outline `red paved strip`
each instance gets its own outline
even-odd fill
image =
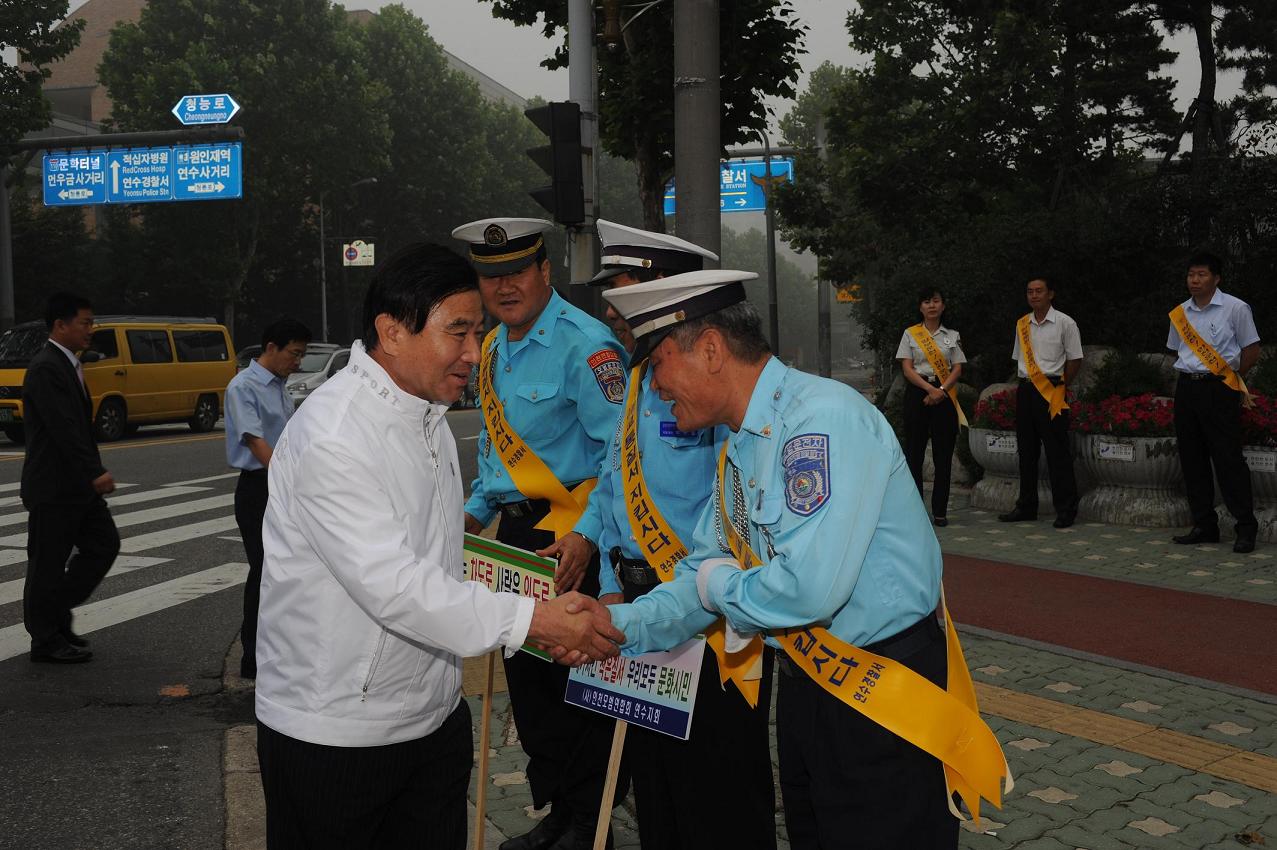
[[[954,555],[945,555],[945,589],[950,612],[956,622],[1276,695],[1277,692],[1277,606],[1147,586],[1120,581]]]

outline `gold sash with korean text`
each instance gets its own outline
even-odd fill
[[[1029,379],[1044,399],[1048,402],[1050,418],[1055,418],[1062,410],[1070,408],[1065,401],[1066,388],[1063,383],[1053,384],[1041,370],[1036,361],[1032,346],[1030,328],[1032,314],[1027,314],[1017,321],[1017,333],[1021,349],[1022,361]]]
[[[631,369],[622,423],[621,444],[621,470],[627,514],[632,536],[647,562],[656,572],[662,582],[672,580],[677,563],[688,555],[687,549],[665,519],[652,498],[644,477],[638,445],[638,397],[643,377],[643,365]]]
[[[1234,370],[1212,345],[1199,334],[1189,321],[1182,304],[1176,306],[1169,314],[1170,321],[1184,342],[1190,347],[1197,358],[1214,374],[1222,378],[1224,383],[1232,390],[1241,393],[1243,406],[1248,408],[1253,407],[1253,400],[1240,374]]]
[[[940,350],[930,332],[920,323],[909,328],[908,330],[915,342],[925,355],[929,364],[942,384],[946,381],[950,374],[951,368],[948,360]],[[955,387],[950,387],[946,392],[955,407],[960,427],[969,427],[968,421],[963,410],[960,405]]]
[[[495,328],[485,337],[478,379],[479,396],[488,437],[509,473],[514,486],[528,499],[546,499],[551,503],[550,511],[534,528],[551,531],[557,541],[571,531],[585,509],[589,495],[597,482],[597,478],[586,479],[570,491],[559,481],[548,467],[521,438],[506,419],[503,406],[493,387],[496,362],[496,339],[499,328]]]
[[[950,811],[957,817],[963,817],[951,800],[956,792],[978,821],[982,797],[1001,809],[1002,794],[1013,790],[1013,778],[998,740],[980,716],[974,689],[955,628],[941,594],[941,607],[944,611],[948,666],[947,691],[897,661],[862,650],[834,636],[824,627],[808,626],[771,632],[792,662],[830,694],[879,725],[937,758],[943,765]],[[742,539],[727,513],[725,474],[727,448],[724,444],[718,463],[719,506],[722,526],[731,550],[744,570],[762,564],[747,540]]]

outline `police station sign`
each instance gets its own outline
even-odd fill
[[[702,638],[696,637],[667,652],[654,652],[632,657],[619,656],[599,662],[591,662],[570,671],[565,701],[610,717],[684,740],[689,737],[705,643]]]

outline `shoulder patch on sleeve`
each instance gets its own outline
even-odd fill
[[[588,357],[587,361],[605,398],[611,403],[620,404],[624,400],[626,377],[624,367],[618,353],[614,349],[606,348],[595,352]]]
[[[785,443],[782,452],[786,504],[791,511],[801,516],[811,516],[830,499],[828,436],[823,434],[804,434],[792,438]]]

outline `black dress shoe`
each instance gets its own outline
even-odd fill
[[[933,525],[936,527],[945,527],[948,525],[948,521],[946,517],[933,517]]]
[[[1032,513],[1017,507],[1008,513],[1000,514],[997,519],[1002,522],[1010,522],[1033,521],[1037,519],[1036,513]]]
[[[569,833],[572,818],[566,813],[555,814],[553,807],[550,813],[544,818],[529,832],[506,840],[499,845],[499,850],[547,850],[565,835]],[[587,850],[592,845],[586,845]]]
[[[575,820],[564,834],[551,846],[548,850],[591,850],[594,846],[594,838],[597,825],[593,817],[582,820]],[[613,850],[614,846],[612,830],[609,826],[606,839],[605,850]]]
[[[92,651],[74,646],[64,640],[58,640],[31,649],[30,658],[31,662],[44,663],[69,664],[88,662],[92,657]]]
[[[1071,527],[1074,523],[1076,518],[1075,514],[1060,514],[1056,516],[1052,526],[1057,529],[1063,529]]]
[[[1233,552],[1241,554],[1249,553],[1254,551],[1257,533],[1257,529],[1238,529],[1236,533],[1236,539],[1233,546]]]
[[[1191,545],[1203,543],[1218,543],[1220,539],[1220,534],[1218,528],[1209,529],[1195,526],[1186,534],[1175,536],[1172,539],[1175,544],[1186,545]]]
[[[70,627],[65,627],[60,632],[61,636],[72,646],[80,648],[86,648],[90,645],[88,640],[80,636],[70,629]]]

